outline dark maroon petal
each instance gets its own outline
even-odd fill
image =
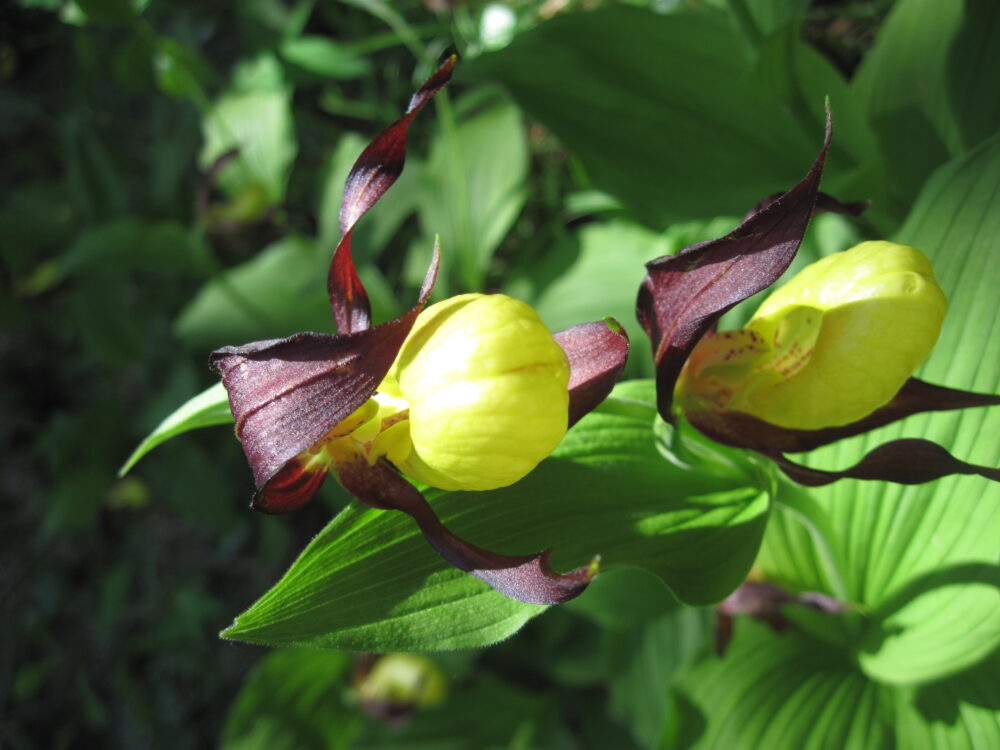
[[[849,608],[846,604],[824,594],[815,592],[805,592],[795,597],[777,585],[754,581],[746,581],[728,597],[716,606],[715,650],[718,655],[722,656],[734,631],[734,617],[739,616],[748,616],[765,623],[773,630],[779,632],[787,628],[790,624],[781,609],[791,603],[801,604],[826,614],[837,614]]]
[[[351,251],[351,233],[358,220],[385,194],[403,171],[406,154],[406,135],[411,122],[425,105],[450,79],[457,58],[451,56],[412,97],[405,115],[377,136],[364,150],[351,169],[344,188],[339,219],[342,237],[333,255],[327,281],[328,293],[335,322],[339,333],[349,333],[366,329],[371,325],[370,306],[366,292],[357,274]]]
[[[657,375],[658,410],[664,419],[670,421],[674,386],[681,370],[692,349],[724,312],[775,282],[789,266],[797,251],[815,206],[823,167],[831,140],[832,128],[828,113],[824,143],[813,165],[802,181],[759,211],[753,213],[726,237],[693,245],[672,256],[666,256],[647,263],[648,274],[640,288],[637,304],[637,318],[651,339]]]
[[[263,487],[255,493],[251,506],[256,511],[271,514],[283,514],[292,512],[302,507],[312,499],[321,487],[328,474],[328,466],[323,464],[307,468],[299,457],[290,461]]]
[[[612,390],[625,365],[629,350],[629,339],[623,327],[612,317],[601,321],[581,324],[555,334],[554,338],[566,354],[570,367],[569,391],[570,395],[569,422],[570,427],[603,401]]]
[[[510,556],[490,552],[462,540],[449,531],[440,521],[422,494],[383,460],[371,467],[364,458],[358,457],[354,462],[335,464],[334,471],[346,490],[370,507],[387,510],[400,510],[411,516],[417,523],[425,538],[444,559],[454,566],[482,580],[506,596],[525,603],[549,605],[560,603],[579,596],[597,572],[594,565],[583,567],[560,575],[551,569],[549,549],[539,554]]]
[[[921,484],[954,474],[977,475],[1000,482],[1000,469],[974,465],[958,460],[942,447],[930,441],[921,439],[900,439],[883,445],[871,451],[857,465],[841,471],[826,471],[803,466],[789,460],[779,453],[771,456],[785,474],[798,483],[808,486],[821,486],[846,478],[888,481],[904,484]]]
[[[959,390],[931,384],[911,377],[890,402],[858,421],[842,426],[812,430],[786,428],[774,425],[751,415],[739,412],[689,412],[687,416],[692,425],[715,440],[727,445],[765,452],[773,450],[792,453],[812,450],[846,438],[862,434],[918,413],[937,411],[944,411],[1000,404],[1000,396]]]
[[[257,505],[266,505],[270,513],[278,508],[261,499],[261,493],[289,461],[317,443],[372,396],[392,364],[429,294],[437,273],[439,254],[436,247],[433,260],[425,278],[417,304],[402,316],[378,326],[346,335],[300,333],[286,339],[264,341],[216,350],[210,357],[210,366],[221,375],[228,394],[237,432],[252,470],[258,491]]]

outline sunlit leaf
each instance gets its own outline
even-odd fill
[[[556,453],[525,479],[506,489],[479,493],[429,492],[428,497],[442,521],[459,536],[485,548],[509,554],[554,547],[554,567],[561,571],[587,563],[593,554],[601,554],[603,569],[638,565],[660,577],[683,602],[707,605],[724,597],[740,582],[756,552],[768,511],[768,495],[752,485],[749,474],[742,482],[699,471],[685,471],[663,459],[654,441],[649,382],[620,385],[616,393],[644,406],[629,413],[593,412],[572,429]],[[510,634],[545,608],[515,602],[445,564],[424,542],[411,520],[399,513],[367,510],[353,503],[325,528],[279,583],[224,632],[225,637],[252,642],[377,650],[419,650],[469,647],[490,644]]]
[[[281,83],[273,61],[267,66],[265,57],[260,64],[244,67],[233,89],[218,99],[204,116],[203,127],[205,141],[199,159],[202,169],[208,169],[219,156],[235,148],[240,152],[219,173],[218,184],[231,198],[249,189],[262,189],[269,203],[277,203],[283,200],[291,164],[298,149],[291,114],[291,94]]]
[[[884,688],[877,686],[857,671],[844,653],[827,648],[793,631],[778,635],[753,620],[740,620],[736,624],[736,634],[724,657],[706,653],[680,676],[669,725],[660,747],[702,749],[754,750],[766,747],[823,748],[864,748],[870,750],[892,747],[891,720],[882,710]]]
[[[179,336],[190,344],[204,349],[256,339],[286,336],[302,330],[328,331],[332,329],[325,285],[325,277],[331,251],[318,248],[307,238],[289,236],[270,245],[253,258],[228,270],[205,285],[184,308],[176,320],[175,329]]]
[[[742,214],[764,196],[786,189],[801,177],[802,167],[815,156],[815,131],[802,128],[776,99],[760,94],[749,82],[750,66],[745,49],[726,14],[707,11],[660,14],[623,5],[607,5],[592,12],[559,14],[549,21],[517,37],[506,49],[482,56],[468,66],[468,73],[502,82],[528,114],[546,125],[582,162],[595,185],[617,197],[642,220],[659,229],[674,221]],[[824,92],[815,92],[821,103]]]
[[[511,104],[499,100],[457,123],[443,121],[431,148],[419,195],[420,220],[426,236],[439,236],[443,251],[457,269],[464,291],[478,291],[482,289],[485,273],[494,252],[515,221],[526,199],[524,184],[528,169],[528,153],[522,114]]]

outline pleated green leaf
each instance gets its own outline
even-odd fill
[[[795,748],[799,750],[824,750],[831,748],[874,750],[893,747],[890,718],[882,708],[887,690],[871,682],[854,667],[845,654],[825,647],[794,631],[778,636],[759,623],[742,619],[736,622],[736,633],[724,657],[707,654],[692,664],[678,680],[672,714],[660,747],[739,750],[765,748]]]
[[[645,381],[620,385],[606,410],[590,414],[569,433],[555,454],[525,479],[505,489],[479,493],[428,493],[441,521],[470,542],[504,554],[529,553],[553,547],[555,568],[563,570],[584,564],[595,554],[600,554],[605,571],[624,566],[642,567],[660,577],[683,602],[705,605],[722,599],[742,580],[755,556],[769,509],[768,495],[753,484],[752,472],[740,481],[704,471],[680,469],[660,455],[655,436],[651,384]],[[489,644],[508,636],[546,608],[515,602],[446,564],[422,539],[411,520],[403,514],[367,509],[353,502],[315,538],[283,578],[227,630],[223,637],[271,645],[304,645],[379,651],[465,648]]]

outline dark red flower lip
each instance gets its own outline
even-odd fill
[[[511,598],[534,604],[557,604],[581,593],[596,573],[596,562],[565,574],[556,573],[550,566],[548,551],[531,555],[502,555],[484,550],[460,539],[442,525],[421,493],[383,459],[371,465],[363,457],[331,463],[310,461],[309,453],[339,424],[371,398],[386,375],[431,292],[440,260],[437,246],[416,303],[400,317],[373,327],[368,297],[354,265],[350,241],[354,226],[394,183],[404,168],[408,127],[423,107],[450,79],[456,60],[451,56],[415,94],[403,116],[374,139],[355,162],[346,183],[340,215],[342,237],[334,253],[326,283],[337,334],[301,333],[285,338],[220,349],[210,356],[210,366],[223,377],[240,440],[257,485],[252,507],[264,513],[288,513],[312,500],[330,471],[359,500],[373,508],[404,511],[415,520],[428,542],[452,565],[479,578]],[[570,424],[578,420],[607,396],[624,367],[630,343],[621,325],[610,319],[574,327],[555,335],[570,364]]]

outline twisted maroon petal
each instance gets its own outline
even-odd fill
[[[297,509],[311,498],[321,483],[295,479],[296,468],[284,468],[302,452],[317,444],[336,426],[370,398],[386,375],[429,295],[437,272],[439,255],[437,247],[417,302],[410,310],[392,321],[347,335],[301,333],[285,339],[256,342],[238,347],[226,347],[210,354],[210,366],[222,376],[236,424],[236,434],[240,438],[258,490],[253,507],[270,513]],[[276,482],[273,495],[270,490],[271,482]]]
[[[816,204],[821,174],[832,136],[832,125],[828,111],[824,143],[808,174],[793,188],[749,215],[736,229],[724,237],[690,246],[673,256],[662,257],[647,264],[648,273],[640,289],[637,302],[637,318],[652,341],[656,371],[659,414],[670,422],[674,386],[685,361],[700,338],[711,328],[721,315],[739,302],[766,288],[779,278],[794,258]]]
[[[579,568],[566,574],[556,573],[550,566],[550,550],[534,555],[503,555],[482,549],[457,537],[442,524],[422,494],[383,460],[371,466],[360,455],[354,461],[335,464],[334,471],[346,490],[370,507],[386,510],[399,510],[414,518],[427,542],[450,564],[480,579],[506,596],[525,603],[548,605],[560,603],[579,596],[596,574],[596,564]]]
[[[922,439],[901,439],[884,444],[871,451],[856,465],[841,471],[826,471],[803,466],[791,461],[778,452],[771,456],[783,472],[796,482],[808,486],[823,486],[844,478],[889,481],[901,484],[921,484],[954,474],[977,475],[1000,482],[1000,469],[970,464],[955,458],[945,449],[936,443]]]
[[[966,391],[930,384],[911,377],[889,403],[856,422],[841,426],[812,430],[795,429],[777,426],[746,413],[729,411],[719,412],[689,412],[687,416],[692,425],[718,442],[735,447],[745,448],[761,452],[776,451],[793,453],[812,450],[846,438],[862,434],[918,413],[937,411],[944,411],[1000,404],[1000,396]]]
[[[554,338],[566,354],[570,367],[569,392],[570,396],[569,415],[569,426],[573,425],[603,401],[611,391],[625,365],[629,350],[629,339],[623,327],[613,317],[600,321],[581,324],[555,334]]]
[[[332,258],[327,281],[328,294],[335,322],[339,333],[349,333],[369,328],[371,324],[370,304],[365,290],[357,274],[351,251],[351,234],[356,223],[385,193],[402,173],[406,155],[406,135],[411,122],[425,105],[450,79],[457,58],[451,56],[411,98],[406,114],[381,133],[366,147],[353,166],[345,184],[339,219],[342,236]]]
[[[816,430],[804,430],[781,427],[741,412],[690,411],[685,415],[694,427],[715,441],[726,445],[753,450],[773,459],[787,476],[803,485],[820,486],[845,478],[891,481],[904,484],[919,484],[953,474],[975,474],[1000,482],[1000,470],[966,463],[955,458],[941,446],[923,439],[902,439],[888,443],[871,451],[856,465],[842,471],[826,471],[803,466],[788,459],[784,454],[807,451],[881,427],[917,413],[952,410],[1000,404],[1000,396],[946,388],[910,378],[889,403],[862,419],[847,425]]]

